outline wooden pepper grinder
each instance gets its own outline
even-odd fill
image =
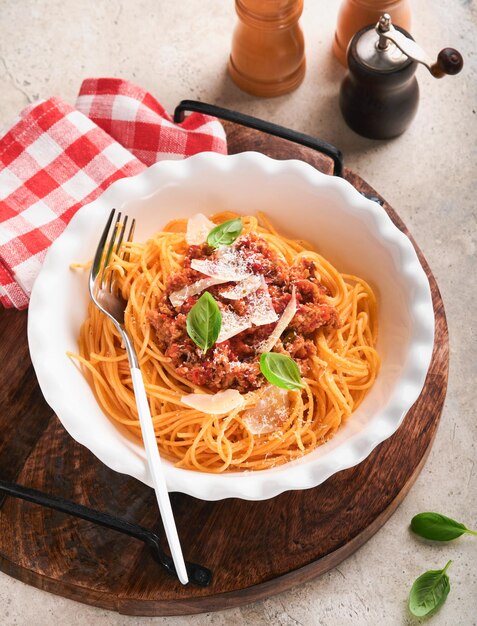
[[[304,39],[298,21],[303,9],[303,0],[235,0],[235,7],[239,19],[233,34],[231,51],[228,68],[231,77],[241,89],[256,96],[269,97],[283,95],[297,88],[304,78],[305,70]]]
[[[381,15],[385,13],[390,14],[394,24],[400,26],[409,31],[411,26],[411,9],[409,0],[344,0],[339,11],[336,30],[333,45],[333,52],[342,65],[347,66],[347,60],[346,55],[348,45],[354,34],[369,24],[375,24]]]
[[[417,110],[419,98],[419,89],[415,74],[418,64],[424,65],[435,78],[459,73],[463,67],[462,55],[452,47],[441,50],[436,61],[431,60],[406,31],[398,27],[394,27],[388,14],[383,14],[376,25],[372,24],[355,34],[348,48],[348,71],[342,83],[340,91],[340,109],[347,124],[356,132],[366,137],[377,139],[389,139],[397,136],[404,132],[411,122]]]

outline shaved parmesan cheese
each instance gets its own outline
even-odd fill
[[[222,323],[220,332],[218,337],[216,343],[220,343],[230,338],[251,327],[252,323],[248,315],[244,316],[240,316],[236,313],[228,309],[221,310],[222,318]]]
[[[197,294],[212,286],[225,283],[230,281],[217,278],[209,278],[200,279],[200,280],[196,282],[170,294],[169,298],[172,305],[175,307],[181,306],[189,297]]]
[[[185,405],[204,413],[214,415],[227,414],[244,403],[244,397],[236,390],[230,389],[225,391],[221,391],[215,394],[201,394],[195,393],[182,396],[180,401]]]
[[[260,399],[254,407],[244,412],[242,418],[248,430],[255,435],[260,435],[272,432],[278,430],[288,417],[290,404],[288,392],[271,384],[265,390]]]
[[[244,298],[250,294],[255,292],[261,285],[261,277],[256,275],[250,275],[249,277],[239,282],[234,286],[228,288],[221,292],[221,296],[228,299],[234,300],[238,300]]]
[[[258,326],[275,322],[278,318],[273,306],[266,282],[262,276],[252,277],[258,279],[259,288],[246,299],[247,307],[246,315],[240,316],[236,313],[228,309],[222,310],[222,327],[218,338],[217,343],[224,341],[255,325]],[[241,283],[230,289],[237,289]]]
[[[258,352],[270,352],[273,348],[283,332],[291,322],[297,310],[296,297],[296,291],[293,285],[291,298],[277,324],[269,338],[261,343],[258,348]]]
[[[213,278],[220,278],[226,281],[241,281],[249,277],[251,274],[247,271],[245,267],[240,268],[239,265],[228,265],[219,260],[193,259],[191,262],[191,268]]]
[[[216,225],[212,222],[204,215],[202,213],[198,213],[189,218],[187,223],[186,242],[190,245],[199,245],[206,242],[209,233]]]
[[[222,278],[231,281],[241,281],[249,277],[251,274],[246,262],[238,250],[232,246],[225,246],[218,251],[216,258],[210,259],[193,259],[190,266],[197,271],[214,278]]]
[[[258,326],[268,324],[277,321],[278,317],[274,309],[267,285],[263,276],[260,276],[260,288],[249,297],[249,314],[252,323]]]

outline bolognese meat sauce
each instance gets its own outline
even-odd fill
[[[172,305],[170,295],[205,278],[204,274],[190,266],[193,260],[205,260],[213,262],[221,258],[222,251],[203,244],[199,246],[189,246],[182,270],[170,277],[158,309],[149,313],[149,320],[156,333],[156,343],[165,356],[169,357],[176,374],[196,385],[205,387],[213,392],[232,388],[244,393],[259,388],[266,382],[259,368],[259,347],[271,334],[277,322],[253,325],[223,341],[218,342],[204,354],[187,334],[186,325],[187,315],[202,293],[188,296],[177,306]],[[275,345],[274,350],[287,354],[296,360],[302,373],[306,375],[309,367],[308,359],[317,352],[312,334],[319,328],[325,326],[339,327],[339,319],[336,309],[325,302],[323,297],[327,292],[326,287],[319,282],[315,275],[315,266],[311,260],[301,259],[299,263],[291,267],[259,236],[250,234],[239,238],[233,246],[234,258],[239,259],[241,271],[246,271],[249,275],[262,276],[277,318],[281,315],[292,297],[292,288],[295,288],[297,309],[296,314]],[[242,298],[232,299],[223,295],[236,283],[230,280],[206,288],[216,301],[223,315],[246,321],[254,298],[249,294]]]

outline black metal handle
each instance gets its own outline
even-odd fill
[[[160,546],[160,539],[157,534],[141,526],[133,524],[127,521],[56,496],[46,494],[40,491],[2,480],[0,480],[0,491],[10,496],[18,498],[74,516],[122,533],[142,541],[149,547],[155,560],[162,565],[169,574],[178,577],[171,557],[164,553]],[[190,582],[199,586],[206,587],[211,583],[212,573],[209,569],[197,564],[185,561]]]
[[[185,112],[198,112],[207,115],[209,115],[276,136],[313,149],[324,154],[332,159],[334,164],[334,169],[333,174],[336,176],[343,176],[343,157],[341,151],[331,144],[319,139],[306,134],[291,130],[285,127],[234,111],[221,107],[197,101],[189,100],[182,100],[176,108],[174,114],[174,122],[179,123],[183,121]]]

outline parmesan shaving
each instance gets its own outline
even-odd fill
[[[252,323],[249,316],[240,316],[236,313],[228,309],[221,310],[222,320],[221,330],[216,342],[220,343],[230,338],[251,327]]]
[[[246,297],[252,293],[256,292],[261,285],[261,277],[256,275],[250,275],[249,277],[239,282],[234,286],[228,288],[221,292],[221,296],[228,299],[234,300],[238,300]]]
[[[181,397],[181,402],[187,406],[207,414],[216,415],[226,414],[239,407],[244,403],[244,398],[237,390],[230,389],[218,392],[214,394],[202,394],[194,393],[185,395]]]
[[[297,310],[295,285],[292,289],[291,298],[277,324],[269,338],[261,343],[258,347],[258,351],[259,353],[271,351],[282,334],[292,320]]]
[[[225,283],[230,281],[217,278],[208,277],[199,280],[194,283],[174,292],[169,295],[170,302],[175,307],[179,307],[191,296],[198,294],[212,286]]]
[[[192,245],[199,245],[206,242],[209,233],[216,225],[212,222],[202,213],[198,213],[189,218],[187,223],[186,240],[187,244]]]
[[[275,311],[273,305],[269,292],[268,287],[263,276],[260,276],[260,288],[249,297],[249,314],[252,323],[258,326],[272,323],[278,320],[278,316]]]
[[[225,246],[217,252],[216,258],[212,259],[194,259],[190,262],[192,268],[210,277],[227,279],[229,281],[241,281],[252,275],[246,262],[238,250],[233,246]]]
[[[246,411],[242,414],[242,418],[248,430],[255,435],[260,435],[273,432],[279,429],[286,420],[289,414],[289,409],[290,403],[288,393],[285,389],[278,388],[272,384],[266,387],[260,399],[254,407]]]
[[[245,330],[252,327],[252,325],[258,326],[268,324],[277,321],[278,317],[274,309],[267,285],[263,276],[253,276],[258,280],[259,288],[247,298],[246,304],[247,306],[246,314],[241,316],[227,308],[221,311],[222,315],[222,324],[221,331],[217,340],[217,343],[227,340]],[[238,288],[240,284],[231,289]]]

